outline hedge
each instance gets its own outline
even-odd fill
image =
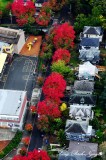
[[[5,157],[8,153],[18,146],[18,145],[22,138],[22,132],[21,131],[17,131],[14,137],[6,147],[1,151],[0,158],[1,158]]]

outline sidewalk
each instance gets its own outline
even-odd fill
[[[19,153],[19,149],[21,149],[21,148],[26,146],[21,142],[20,142],[17,148],[13,150],[4,158],[2,159],[5,160],[12,160],[12,159],[15,155]],[[28,114],[26,118],[26,120],[27,118],[26,123],[32,123],[34,125],[35,120],[34,122],[35,117],[32,116],[31,112],[28,111]],[[25,130],[24,129],[22,138],[26,137],[27,136],[31,136],[31,134],[30,134]]]

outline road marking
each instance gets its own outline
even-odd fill
[[[23,73],[28,72],[26,73],[30,72],[29,73],[28,75],[23,75],[22,79],[23,77],[23,80],[26,80],[25,86],[24,90],[26,91],[27,85],[29,80],[34,80],[33,77],[33,73],[36,69],[37,63],[37,59],[33,60],[35,61],[33,62],[34,61],[29,58],[25,57],[16,57],[18,58],[14,59],[10,66],[7,76],[7,78],[5,82],[4,81],[3,89],[4,89],[8,79],[8,77],[11,71],[15,70],[15,67],[19,64],[12,65],[16,62],[18,62],[22,60],[25,60],[25,64],[24,62],[25,66],[24,64],[22,70]]]

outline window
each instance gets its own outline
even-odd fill
[[[19,124],[14,124],[15,127],[19,127]]]
[[[7,120],[12,120],[12,118],[11,117],[7,117]]]

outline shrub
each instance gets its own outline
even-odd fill
[[[32,114],[35,114],[37,110],[38,109],[34,106],[30,106],[30,110]]]
[[[37,82],[40,87],[43,83],[44,79],[42,76],[38,76],[37,78]]]
[[[24,137],[22,140],[22,141],[25,145],[29,145],[30,141],[30,137]]]
[[[14,137],[11,141],[3,150],[2,154],[0,154],[0,158],[2,158],[7,155],[10,151],[17,147],[19,143],[21,140],[22,136],[22,132],[18,131],[17,132]]]
[[[28,150],[24,147],[22,147],[19,152],[21,152],[19,153],[23,156],[26,155],[27,151]]]
[[[25,129],[28,131],[32,131],[33,127],[31,123],[29,123],[25,125]]]

